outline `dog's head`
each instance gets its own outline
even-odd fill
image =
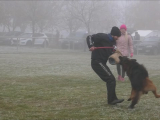
[[[122,68],[126,71],[130,66],[132,66],[135,61],[136,63],[136,59],[129,59],[129,58],[125,56],[121,57],[123,56],[119,56],[120,62],[118,63],[124,67]]]

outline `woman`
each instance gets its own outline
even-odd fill
[[[118,37],[120,38],[116,41],[117,49],[123,54],[121,55],[129,57],[130,54],[130,57],[133,57],[133,53],[134,53],[133,49],[133,45],[131,36],[127,33],[127,28],[125,24],[123,24],[120,26],[121,36],[122,37]],[[119,64],[117,65],[118,79],[120,81],[124,81],[125,73],[121,66]]]

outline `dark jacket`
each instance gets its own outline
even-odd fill
[[[94,34],[92,35],[87,37],[87,43],[89,48],[93,47],[91,46],[98,47],[114,47],[112,46],[116,44],[116,42],[112,37],[110,34],[100,33],[96,33],[98,34]],[[109,57],[113,52],[113,49],[109,48],[103,48],[101,49],[96,49],[93,51],[92,52],[91,59],[94,60],[98,60],[104,63],[106,63]]]
[[[140,35],[137,33],[135,33],[134,40],[140,40]]]

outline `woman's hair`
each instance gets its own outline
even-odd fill
[[[125,40],[128,40],[128,32],[126,30],[125,35]]]

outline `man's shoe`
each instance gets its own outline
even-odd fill
[[[107,103],[110,105],[118,105],[115,103]]]
[[[124,101],[124,99],[117,99],[108,104],[114,105],[118,103],[120,103]]]

